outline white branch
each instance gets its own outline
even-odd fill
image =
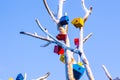
[[[36,79],[31,79],[34,80],[46,80],[46,77],[47,79],[50,74],[49,72],[47,73],[43,76]]]
[[[24,76],[24,80],[27,80],[27,73],[25,73]]]
[[[88,40],[92,35],[92,33],[89,34],[83,39],[83,43],[87,41],[85,40]]]
[[[24,34],[30,36],[43,40],[50,42],[54,41],[52,40],[47,38],[37,35],[27,32],[22,32],[24,31],[20,32],[20,34]]]
[[[52,18],[55,23],[58,24],[59,20],[56,19],[49,7],[46,1],[47,0],[43,0],[45,6],[49,14]]]
[[[46,28],[45,30],[42,25],[40,23],[38,19],[36,19],[36,21],[39,27],[44,33],[50,37],[51,38],[46,38],[38,35],[27,32],[22,32],[24,31],[20,32],[20,34],[24,34],[30,36],[43,40],[47,41],[48,42],[57,44],[67,50],[67,49],[71,51],[80,55],[81,55],[80,51],[75,49],[71,48],[64,43],[58,40],[47,31],[46,32]]]
[[[86,21],[88,17],[91,13],[92,11],[92,7],[89,8],[91,9],[87,9],[87,6],[86,8],[84,0],[82,0],[82,4],[83,8],[84,9],[86,13],[83,19],[84,19],[84,23]]]
[[[112,80],[112,78],[107,69],[103,64],[102,67],[104,69],[105,73],[109,79],[110,80]]]
[[[59,0],[58,11],[58,16],[57,14],[58,20],[62,17],[63,6],[63,2],[64,4],[65,0]]]

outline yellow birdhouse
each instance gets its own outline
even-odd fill
[[[73,19],[71,23],[77,28],[80,28],[84,26],[84,20],[81,18],[77,18]]]
[[[65,63],[65,58],[63,53],[60,57],[60,61],[64,63]]]
[[[13,78],[9,78],[8,80],[15,80]]]
[[[83,63],[82,62],[78,62],[79,67],[80,66],[83,66]]]

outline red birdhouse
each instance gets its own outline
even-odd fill
[[[65,40],[67,36],[65,35],[67,34],[59,34],[55,37],[59,40]]]
[[[74,40],[74,44],[78,47],[79,47],[79,38],[75,38]]]
[[[54,47],[54,53],[55,53],[59,54],[57,55],[64,54],[64,50],[61,46],[57,45],[55,46]]]

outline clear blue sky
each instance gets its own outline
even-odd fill
[[[33,33],[33,32],[37,32],[39,35],[46,36],[38,27],[35,21],[37,17],[45,28],[46,27],[51,34],[55,36],[59,33],[58,32],[56,26],[56,25],[48,14],[43,4],[43,0],[1,0],[0,5],[0,37],[0,80],[8,80],[9,77],[13,77],[15,79],[18,73],[23,73],[21,74],[27,73],[27,79],[30,80],[34,78],[36,78],[43,75],[48,72],[52,73],[51,74],[48,79],[49,80],[65,80],[65,68],[64,64],[59,61],[59,56],[53,53],[54,44],[44,48],[40,47],[40,45],[42,45],[46,43],[47,42],[24,35],[19,34],[20,31],[25,31]],[[85,25],[84,32],[84,36],[88,35],[91,32],[93,32],[93,36],[84,44],[84,48],[86,55],[88,59],[95,78],[95,80],[108,80],[101,66],[103,64],[106,66],[110,73],[113,78],[118,77],[120,77],[120,35],[119,37],[120,31],[120,4],[119,6],[120,1],[118,0],[85,0],[88,8],[91,4],[93,7],[93,11],[89,18],[88,19]],[[64,7],[63,12],[67,12],[70,19],[70,21],[74,18],[79,17],[83,17],[85,12],[84,11],[81,6],[81,0],[66,0]],[[71,46],[74,48],[73,40],[75,37],[79,37],[79,30],[75,28],[74,27],[70,22],[69,24],[69,33],[71,42]],[[48,3],[51,9],[55,14],[57,11],[58,0],[47,0]],[[86,76],[86,74],[85,73],[81,80],[88,80]]]

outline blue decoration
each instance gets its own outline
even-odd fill
[[[60,25],[62,26],[68,24],[69,19],[68,16],[62,16],[60,20]]]
[[[85,69],[84,67],[79,65],[80,64],[73,64],[73,68],[74,78],[77,80],[79,80],[84,73]]]
[[[24,78],[22,74],[20,72],[17,76],[16,80],[24,80]]]

